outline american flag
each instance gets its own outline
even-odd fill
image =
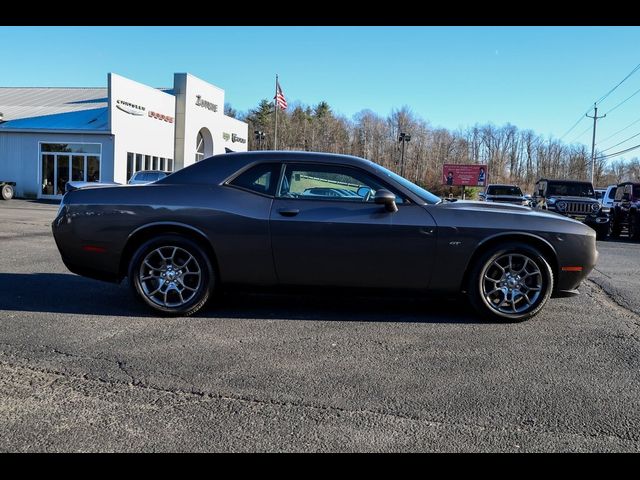
[[[276,101],[277,106],[282,110],[286,110],[287,108],[287,102],[283,92],[279,83],[279,81],[276,81],[276,96],[274,97]]]

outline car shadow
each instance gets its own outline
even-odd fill
[[[424,298],[404,295],[382,296],[378,293],[344,290],[323,290],[313,293],[306,291],[229,291],[216,294],[214,300],[194,316],[198,318],[213,318],[304,320],[371,322],[448,323],[484,323],[466,301],[461,301],[460,297],[443,298],[439,297]],[[71,274],[53,273],[0,273],[0,310],[87,315],[157,317],[148,307],[134,297],[126,281],[119,285],[94,280]]]

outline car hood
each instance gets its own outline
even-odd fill
[[[521,215],[525,215],[556,219],[576,223],[582,223],[578,221],[552,211],[534,209],[530,207],[506,203],[498,203],[490,202],[458,200],[459,201],[451,202],[446,201],[437,205],[438,208],[457,210],[484,212],[489,212]]]

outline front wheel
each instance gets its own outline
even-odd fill
[[[13,198],[14,192],[12,185],[6,184],[2,186],[1,191],[1,196],[3,200],[9,200]]]
[[[640,240],[640,221],[638,213],[629,213],[629,227],[628,225],[629,232],[629,237],[634,240]]]
[[[600,224],[595,228],[596,232],[596,239],[599,240],[605,240],[607,237],[609,233],[609,225],[607,224]]]
[[[212,294],[214,285],[214,274],[211,263],[203,249],[195,242],[179,235],[164,235],[150,240],[141,245],[133,256],[129,266],[129,280],[134,292],[149,306],[163,315],[188,316],[202,308]]]
[[[469,294],[472,305],[486,319],[504,322],[517,322],[526,320],[538,314],[550,297],[553,287],[553,273],[547,261],[537,249],[522,243],[510,243],[497,246],[484,253],[474,264],[470,277]]]
[[[609,230],[609,236],[612,238],[617,238],[619,237],[621,232],[621,228],[619,223],[614,216],[610,221]]]

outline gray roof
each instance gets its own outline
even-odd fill
[[[27,87],[0,87],[0,113],[2,113],[4,122],[0,124],[0,130],[14,129],[25,130],[45,130],[52,129],[75,130],[108,130],[108,88]]]
[[[108,131],[108,88],[58,87],[0,87],[0,112],[2,116],[0,123],[0,130],[59,130]],[[173,94],[173,88],[159,88],[169,94]]]
[[[40,87],[0,87],[0,111],[3,115],[5,121],[63,113],[107,107],[108,99],[108,88],[76,88]]]

